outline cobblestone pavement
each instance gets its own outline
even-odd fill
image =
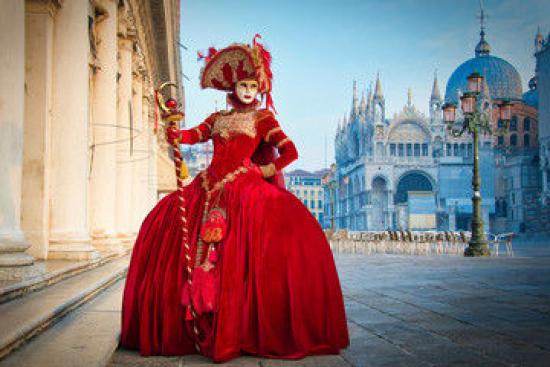
[[[335,254],[345,298],[351,344],[340,356],[312,357],[297,361],[266,360],[247,357],[234,360],[225,365],[232,366],[461,366],[550,366],[550,247],[530,246],[516,248],[517,257],[481,258],[466,258],[455,256],[419,256]],[[134,352],[118,350],[112,359],[111,366],[211,366],[208,360],[198,356],[171,358],[142,358]]]

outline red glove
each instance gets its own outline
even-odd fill
[[[173,145],[174,141],[180,139],[181,132],[174,126],[171,126],[166,129],[166,138],[170,145]]]

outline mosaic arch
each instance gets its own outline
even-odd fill
[[[434,187],[433,180],[430,175],[424,172],[420,171],[409,171],[401,176],[398,181],[398,182],[394,197],[394,203],[397,204],[406,203],[408,199],[408,191],[423,191],[430,192],[434,191]]]

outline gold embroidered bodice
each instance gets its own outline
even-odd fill
[[[236,135],[243,134],[253,138],[256,136],[256,110],[245,112],[235,112],[235,111],[224,113],[220,113],[220,115],[215,122],[212,131],[212,136],[218,135],[224,139],[228,139]]]

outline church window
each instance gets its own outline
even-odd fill
[[[423,144],[422,145],[422,155],[424,156],[428,156],[428,145],[429,144],[425,143]]]
[[[525,134],[524,137],[524,147],[529,147],[530,145],[530,138],[529,134]]]
[[[517,131],[517,125],[518,120],[516,115],[514,115],[511,120],[510,123],[510,131]]]
[[[390,143],[390,156],[395,156],[396,154],[396,147],[395,143]]]
[[[414,156],[418,157],[419,155],[420,157],[420,144],[416,143],[414,145]]]
[[[412,145],[411,143],[407,143],[406,148],[407,150],[406,155],[408,156],[412,156]]]
[[[511,136],[510,134],[510,145],[513,146],[517,146],[517,136],[516,134],[512,134]]]
[[[530,131],[530,120],[529,118],[525,118],[523,122],[523,130],[526,131]]]
[[[404,145],[401,143],[399,143],[398,146],[398,150],[399,156],[404,156]]]

